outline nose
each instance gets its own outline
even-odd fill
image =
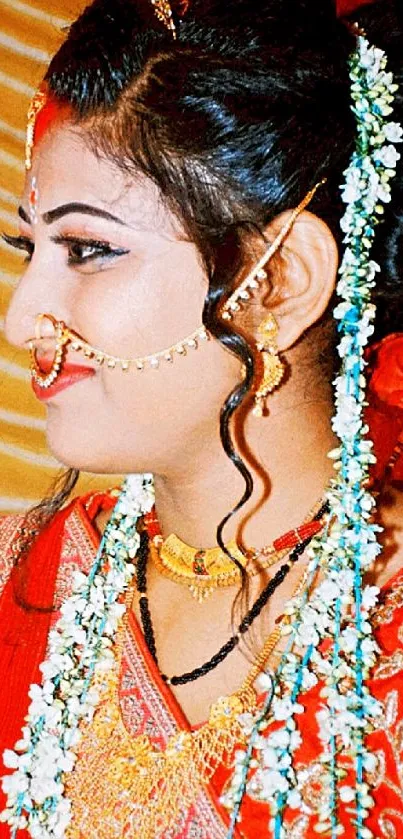
[[[36,338],[36,334],[38,330],[38,316],[49,313],[57,320],[69,321],[60,296],[60,292],[54,279],[50,280],[45,274],[39,275],[32,261],[21,279],[14,293],[5,318],[5,337],[9,343],[21,349],[28,349],[31,341]],[[51,321],[43,319],[41,321],[41,337],[52,337],[52,326]]]

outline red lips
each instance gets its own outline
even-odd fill
[[[87,378],[92,377],[95,373],[95,368],[65,363],[62,367],[60,374],[56,378],[54,382],[47,388],[41,388],[33,379],[31,383],[36,397],[41,401],[48,401],[61,392],[72,385]],[[49,373],[52,367],[52,360],[44,357],[39,360],[40,368],[43,373]]]

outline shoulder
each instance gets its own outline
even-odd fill
[[[99,544],[100,535],[96,529],[93,517],[103,504],[104,494],[91,494],[74,498],[66,507],[58,511],[48,523],[43,527],[27,515],[0,517],[0,596],[3,590],[15,563],[24,551],[25,544],[30,544],[28,562],[24,564],[24,572],[31,581],[43,579],[56,574],[55,600],[62,602],[70,592],[74,575],[77,570],[88,574]]]

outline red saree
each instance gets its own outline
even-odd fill
[[[381,602],[374,617],[378,642],[381,650],[371,685],[373,693],[383,702],[384,715],[377,729],[369,736],[369,745],[376,756],[377,764],[373,780],[376,805],[368,825],[377,837],[397,837],[403,829],[403,670],[403,568],[383,590]],[[163,748],[172,732],[189,729],[189,725],[169,688],[161,679],[146,647],[135,618],[131,615],[125,641],[120,690],[120,707],[125,726],[133,738],[147,734],[154,746]],[[41,592],[42,604],[49,591],[52,574],[58,604],[69,594],[73,570],[88,571],[95,554],[98,537],[91,523],[101,504],[109,502],[105,496],[96,496],[87,510],[88,499],[77,499],[54,521],[41,547],[47,557],[48,574]],[[28,701],[26,691],[22,695],[14,692],[39,675],[38,664],[44,656],[43,640],[45,624],[50,625],[49,616],[26,615],[19,637],[9,623],[3,634],[1,650],[1,696],[2,748],[14,746]],[[287,811],[290,839],[314,839],[317,807],[321,796],[328,794],[321,784],[320,746],[315,715],[319,705],[318,686],[304,695],[301,700],[306,709],[301,721],[302,744],[297,753],[298,768],[304,772],[305,782],[302,789],[303,811]],[[225,839],[229,819],[219,800],[230,774],[228,769],[220,766],[188,812],[184,813],[175,833],[167,832],[160,839]],[[238,839],[251,839],[258,836],[270,837],[267,806],[245,797]],[[1,578],[5,581],[12,562],[10,544],[19,520],[11,516],[2,520],[0,527]],[[29,646],[30,656],[26,656],[27,667],[16,673],[13,663],[16,642]],[[9,828],[1,824],[0,837],[10,836]],[[2,602],[11,593],[9,582],[5,587]],[[83,839],[95,839],[97,832],[82,834]],[[53,552],[50,558],[45,545],[47,540]],[[351,829],[345,833],[346,839],[352,839]],[[21,830],[17,836],[27,837]],[[340,821],[345,821],[341,810]]]

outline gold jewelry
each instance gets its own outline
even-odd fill
[[[202,604],[217,588],[230,586],[239,582],[241,574],[239,569],[219,547],[205,550],[198,550],[187,545],[173,533],[165,540],[158,536],[150,541],[150,555],[155,566],[161,575],[167,577],[175,582],[186,586],[197,601]],[[234,540],[227,545],[228,550],[238,561],[244,569],[249,560],[239,549]]]
[[[194,598],[201,604],[218,588],[231,586],[239,583],[241,576],[240,570],[219,547],[205,550],[198,550],[187,545],[173,533],[165,540],[158,536],[150,541],[150,555],[154,565],[161,575],[179,584],[186,586]],[[273,547],[264,548],[262,553],[266,553],[267,558],[260,560],[257,551],[242,552],[234,540],[226,546],[230,553],[238,560],[249,576],[254,576],[264,570],[268,569],[290,552],[289,547],[277,552]]]
[[[66,346],[69,341],[68,331],[62,321],[57,321],[52,315],[43,313],[37,316],[35,323],[35,339],[38,343],[45,338],[41,333],[41,327],[44,320],[48,320],[52,324],[53,330],[53,335],[48,337],[54,338],[55,344],[55,349],[53,361],[51,369],[48,373],[44,373],[41,368],[37,358],[37,348],[32,340],[29,345],[31,357],[31,375],[33,379],[39,387],[46,389],[50,387],[59,375],[62,365]]]
[[[44,376],[37,361],[36,349],[32,340],[29,345],[32,360],[31,369],[31,375],[40,387],[49,387],[60,373],[65,348],[70,345],[71,350],[82,353],[87,359],[93,359],[99,365],[105,364],[108,368],[113,369],[117,368],[123,371],[131,369],[141,371],[147,368],[158,369],[161,361],[172,363],[176,356],[186,356],[188,349],[197,349],[200,343],[209,341],[209,334],[203,326],[176,344],[155,354],[139,358],[120,358],[109,354],[91,345],[72,330],[67,327],[63,321],[59,321],[52,315],[48,313],[42,313],[36,318],[35,329],[35,340],[40,341],[45,337],[40,332],[39,326],[45,318],[52,323],[56,342],[56,353],[52,369],[48,376]]]
[[[287,221],[281,229],[276,237],[255,266],[245,279],[235,290],[225,303],[222,309],[221,316],[223,320],[231,320],[234,314],[240,311],[245,302],[251,298],[253,291],[259,288],[261,284],[267,277],[265,267],[270,260],[279,249],[287,236],[298,217],[313,199],[319,187],[325,184],[327,179],[325,178],[316,184],[293,211]]]
[[[47,93],[46,88],[43,84],[34,95],[30,103],[27,115],[26,142],[25,145],[25,167],[28,172],[32,166],[32,155],[34,143],[35,127],[37,116],[44,106],[47,100]]]
[[[283,378],[285,370],[284,364],[279,357],[277,345],[278,325],[274,316],[271,312],[260,326],[258,332],[261,339],[256,345],[261,355],[263,362],[263,373],[260,385],[255,394],[255,406],[252,411],[255,416],[262,417],[264,412],[264,401],[267,395],[273,391],[281,382]]]
[[[175,24],[173,20],[172,9],[170,3],[166,0],[151,0],[151,3],[154,8],[155,14],[159,21],[163,23],[167,29],[171,32],[174,40],[176,39],[177,35],[176,28]]]
[[[159,573],[179,584],[186,586],[197,601],[201,604],[215,589],[237,584],[241,577],[241,571],[220,547],[205,549],[199,549],[189,546],[175,534],[171,534],[165,539],[161,536],[158,520],[153,512],[145,516],[145,527],[148,532],[150,556]],[[284,558],[301,542],[319,532],[325,521],[316,517],[323,506],[323,497],[314,504],[299,527],[290,530],[278,537],[274,542],[259,549],[251,548],[244,550],[233,539],[227,546],[228,551],[240,564],[249,576],[254,576],[270,568]]]
[[[122,358],[111,355],[93,346],[83,339],[73,330],[68,330],[71,349],[76,352],[82,352],[85,357],[94,359],[96,363],[100,365],[105,364],[108,368],[113,369],[117,368],[126,371],[130,369],[141,371],[147,368],[158,369],[161,362],[165,362],[172,363],[176,355],[183,356],[187,354],[188,349],[197,349],[200,343],[209,340],[209,334],[203,325],[194,332],[170,347],[148,356],[133,358]]]
[[[95,674],[94,685],[100,692],[100,700],[92,720],[81,724],[81,737],[74,771],[64,776],[66,795],[72,803],[73,819],[66,831],[66,839],[80,839],[84,836],[99,839],[119,839],[124,834],[129,839],[154,839],[169,830],[176,831],[182,813],[187,812],[211,779],[218,766],[230,762],[234,748],[246,745],[247,737],[241,723],[240,715],[256,710],[257,697],[254,682],[266,666],[290,619],[286,612],[278,618],[276,628],[269,635],[240,689],[229,696],[221,697],[211,706],[208,721],[195,730],[180,730],[172,733],[163,749],[156,747],[146,733],[133,737],[125,728],[119,705],[119,681],[127,619],[127,610],[116,639],[114,665],[109,671]],[[292,593],[293,598],[301,594],[307,582],[307,569]]]

